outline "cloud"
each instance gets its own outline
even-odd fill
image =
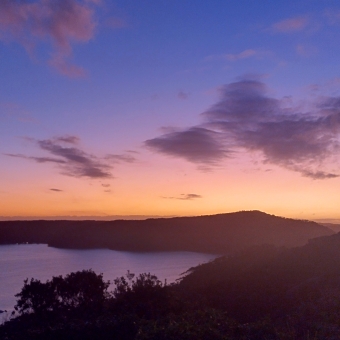
[[[171,132],[156,138],[148,140],[144,142],[147,147],[158,152],[172,156],[184,158],[191,162],[207,164],[213,164],[219,161],[226,156],[228,152],[224,148],[222,144],[219,140],[219,135],[217,132],[201,127],[193,127],[186,130]]]
[[[236,82],[220,87],[220,100],[213,106],[202,114],[210,119],[209,120],[227,121],[236,124],[241,122],[245,123],[261,119],[267,119],[272,116],[272,112],[278,110],[279,106],[279,100],[265,96],[266,88],[265,84],[257,80],[247,79]]]
[[[22,158],[24,159],[36,161],[38,163],[50,163],[65,164],[67,163],[63,160],[55,158],[47,157],[41,157],[27,156],[22,154],[18,154],[4,153],[4,155],[11,157],[18,158]]]
[[[227,60],[232,61],[236,61],[244,59],[255,56],[257,53],[255,50],[251,49],[246,49],[248,50],[244,50],[244,51],[237,54],[226,54],[225,57]]]
[[[303,176],[312,178],[313,179],[326,179],[335,178],[339,177],[339,175],[332,173],[327,173],[323,171],[315,171],[315,172],[307,170],[302,170],[300,171]]]
[[[65,136],[61,136],[54,138],[55,143],[56,142],[60,142],[77,145],[80,140],[80,138],[76,136],[70,135],[63,135]]]
[[[296,51],[299,56],[304,57],[309,57],[317,53],[317,49],[316,48],[312,46],[308,46],[300,44],[299,43],[296,47]]]
[[[189,95],[190,94],[183,91],[179,91],[178,95],[177,96],[178,98],[184,100],[188,99]]]
[[[58,54],[51,58],[48,64],[54,68],[60,73],[68,77],[73,78],[78,78],[83,77],[87,74],[83,68],[76,66],[78,65],[69,64],[67,60],[66,61],[65,56],[66,55]]]
[[[18,121],[23,122],[33,122],[35,121],[29,112],[19,105],[15,103],[11,102],[0,102],[0,118],[12,118]]]
[[[274,32],[285,33],[290,33],[298,31],[305,29],[309,22],[308,18],[306,17],[297,17],[295,18],[291,18],[280,21],[272,25],[272,29]]]
[[[130,154],[126,153],[124,154],[109,154],[105,156],[105,159],[112,162],[113,163],[132,163],[136,161],[136,158]],[[133,151],[129,151],[129,153],[134,153]]]
[[[51,188],[50,191],[58,192],[62,192],[64,191],[59,189],[53,188]]]
[[[200,116],[204,119],[201,125],[192,127],[185,130],[167,133],[145,142],[147,146],[160,153],[184,158],[201,166],[207,164],[216,164],[226,158],[232,153],[257,153],[262,159],[263,163],[275,164],[289,170],[299,172],[302,176],[314,179],[326,179],[338,177],[337,173],[327,170],[338,156],[340,148],[340,97],[324,97],[309,105],[312,109],[306,112],[301,112],[298,107],[294,107],[293,100],[279,99],[269,96],[267,87],[262,81],[251,79],[244,79],[226,85],[220,88],[220,99]]]
[[[180,196],[176,197],[163,197],[161,198],[168,199],[185,200],[191,200],[195,199],[202,198],[202,196],[197,194],[181,194]]]
[[[13,39],[21,43],[28,51],[32,52],[38,43],[46,43],[52,46],[53,51],[52,56],[48,63],[53,67],[66,76],[75,77],[84,75],[84,70],[76,65],[70,64],[68,60],[72,53],[72,44],[75,42],[88,42],[94,35],[96,24],[94,17],[94,8],[99,5],[100,1],[60,0],[35,0],[31,1],[27,0],[0,0],[0,30],[3,39]]]
[[[40,140],[36,142],[41,149],[61,158],[65,162],[65,166],[63,166],[63,173],[75,177],[105,178],[110,178],[111,176],[110,171],[109,173],[110,168],[108,165],[102,162],[96,157],[87,153],[80,149],[75,147],[68,147],[62,146],[58,140]]]
[[[190,200],[200,198],[202,198],[202,196],[197,194],[184,194],[180,195],[184,197],[180,198],[180,199],[185,200]]]
[[[217,60],[226,60],[232,62],[250,58],[253,57],[262,57],[271,53],[268,51],[260,51],[252,49],[247,49],[243,51],[238,53],[232,54],[233,53],[215,55],[211,55],[205,58],[206,61]]]
[[[101,178],[113,178],[110,172],[111,166],[106,161],[95,156],[87,153],[79,148],[74,146],[74,144],[79,142],[79,138],[75,136],[64,136],[51,139],[39,140],[33,140],[33,142],[43,151],[53,156],[44,157],[30,156],[19,154],[5,154],[6,156],[21,158],[34,161],[38,163],[53,163],[57,165],[60,170],[61,174],[74,177]]]

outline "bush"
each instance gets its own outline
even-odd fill
[[[100,308],[108,294],[107,290],[109,286],[110,282],[104,282],[102,274],[97,274],[91,270],[84,270],[69,274],[64,277],[60,276],[54,277],[45,283],[41,283],[38,279],[24,280],[24,285],[20,293],[16,294],[18,298],[15,309],[19,315],[30,314],[44,315],[61,311],[69,311],[77,309],[82,309],[87,311]]]
[[[151,318],[157,318],[168,312],[174,307],[175,299],[173,299],[171,287],[164,284],[155,276],[148,273],[142,273],[134,280],[128,280],[124,277],[117,278],[114,282],[117,285],[113,292],[113,307],[115,311],[119,311],[121,313],[132,313],[139,317],[150,319]]]

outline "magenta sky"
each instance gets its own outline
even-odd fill
[[[286,216],[312,219],[327,218],[340,219],[338,206],[340,187],[339,150],[340,116],[340,66],[338,61],[340,34],[340,6],[338,1],[268,1],[256,2],[251,0],[202,2],[165,1],[45,0],[0,1],[0,216],[17,216],[196,215],[255,209]]]

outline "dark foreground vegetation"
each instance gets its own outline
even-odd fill
[[[237,339],[340,339],[340,233],[332,236],[318,238],[301,247],[290,249],[271,246],[257,246],[228,257],[221,257],[209,263],[190,269],[178,283],[170,285],[160,282],[154,275],[144,274],[134,278],[124,277],[116,278],[113,292],[109,292],[109,282],[104,282],[101,274],[97,274],[90,270],[72,273],[64,277],[55,277],[45,283],[33,279],[25,281],[22,290],[17,296],[16,313],[11,320],[0,327],[0,339],[114,339],[163,340],[200,339],[204,340]]]
[[[240,212],[207,216],[149,219],[140,221],[128,220],[103,221],[0,221],[0,244],[33,243],[43,243],[53,247],[66,248],[104,248],[129,251],[191,251],[221,254],[230,254],[252,245],[271,244],[278,246],[294,247],[306,244],[309,239],[335,233],[330,229],[314,222],[290,219],[267,214],[259,211],[244,211]]]

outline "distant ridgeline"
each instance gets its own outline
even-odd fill
[[[88,221],[0,221],[0,244],[41,243],[54,247],[79,249],[90,248],[105,248],[126,251],[188,251],[218,253],[222,254],[231,253],[252,245],[270,244],[278,246],[294,247],[304,245],[312,238],[334,234],[329,228],[311,221],[297,220],[279,217],[258,211],[243,211],[241,212],[193,217],[163,218],[140,220]]]

